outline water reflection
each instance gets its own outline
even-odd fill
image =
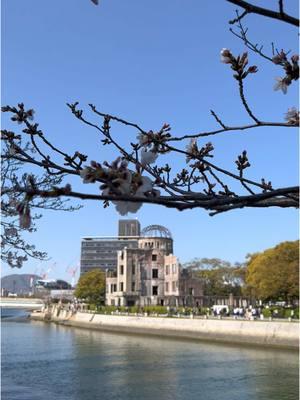
[[[228,346],[199,342],[164,339],[143,336],[123,335],[80,329],[69,328],[57,325],[33,322],[29,324],[8,323],[3,325],[2,342],[5,344],[3,348],[2,365],[4,389],[3,398],[13,400],[22,400],[39,398],[45,400],[129,399],[196,400],[298,400],[298,356],[293,352]],[[35,395],[41,397],[29,397],[30,392]]]

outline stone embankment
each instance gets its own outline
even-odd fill
[[[169,337],[204,340],[252,345],[257,345],[296,349],[299,345],[299,324],[296,322],[260,321],[203,319],[133,316],[93,314],[84,312],[73,313],[66,310],[59,310],[55,307],[50,311],[35,312],[30,315],[33,320],[37,320],[53,322],[69,326],[118,332],[163,336]]]

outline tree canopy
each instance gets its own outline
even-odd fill
[[[94,269],[94,270],[87,272],[80,276],[75,292],[75,295],[77,298],[84,299],[90,303],[95,304],[101,304],[104,300],[106,284],[105,277],[105,273],[98,269]]]
[[[263,300],[290,300],[299,297],[299,241],[288,241],[280,244],[273,248],[249,256],[249,260],[247,264],[247,272],[246,277],[247,291],[257,298]]]
[[[245,279],[245,266],[239,263],[231,264],[230,262],[215,258],[210,259],[208,258],[196,258],[185,264],[184,267],[193,270],[197,276],[201,278],[203,282],[205,295],[212,296],[227,296],[232,293],[232,294],[237,296],[241,295]]]

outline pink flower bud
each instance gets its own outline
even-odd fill
[[[297,63],[299,60],[299,55],[296,54],[291,57],[291,61],[294,63]]]
[[[248,68],[248,72],[251,73],[256,73],[258,70],[257,66],[253,65],[254,66],[251,66]]]

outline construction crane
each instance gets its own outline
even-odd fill
[[[78,263],[76,267],[72,267],[68,266],[66,270],[66,271],[70,276],[71,274],[71,283],[72,287],[74,287],[75,281],[75,276],[77,271],[79,267],[79,265]]]

